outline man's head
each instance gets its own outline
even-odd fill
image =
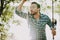
[[[40,5],[38,3],[34,2],[32,2],[30,8],[31,15],[32,13],[33,15],[39,12],[40,10]]]

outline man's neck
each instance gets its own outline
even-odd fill
[[[35,14],[34,17],[36,20],[40,18],[40,13],[39,12]]]

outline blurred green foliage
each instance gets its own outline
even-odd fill
[[[3,6],[2,7],[0,6],[2,10],[2,12],[0,11],[2,15],[0,17],[0,39],[2,40],[6,40],[8,33],[7,35],[8,29],[5,28],[5,26],[8,22],[11,17],[12,19],[14,7],[9,5],[11,4],[9,3],[13,2],[13,4],[15,0],[0,0],[5,3],[0,4]],[[8,25],[7,27],[9,27]],[[4,5],[2,5],[2,4],[3,4]],[[2,25],[2,23],[3,23],[3,24]],[[4,25],[4,23],[5,23],[5,24]]]
[[[14,10],[13,6],[11,9],[11,6],[8,4],[7,3],[5,10],[4,8],[3,13],[1,17],[2,19],[2,21],[6,22],[11,18],[13,14],[13,8]]]

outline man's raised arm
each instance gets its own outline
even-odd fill
[[[20,5],[19,3],[19,7],[18,5],[17,10],[22,10],[22,8],[23,4],[27,1],[26,0],[22,0],[21,3]]]
[[[15,11],[16,14],[23,18],[27,18],[27,13],[23,13],[22,10],[23,5],[26,1],[27,0],[22,0],[20,4],[18,6]]]

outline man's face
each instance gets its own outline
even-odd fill
[[[33,15],[37,13],[39,11],[39,7],[38,9],[36,4],[31,4],[30,9],[31,14],[33,14]]]

